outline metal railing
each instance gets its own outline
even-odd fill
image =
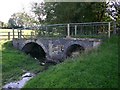
[[[88,37],[93,38],[91,37],[95,38],[99,38],[110,37],[111,35],[111,31],[112,33],[114,28],[113,23],[109,22],[90,22],[88,23],[76,23],[60,24],[56,24],[46,25],[42,25],[39,27],[37,27],[37,29],[32,31],[32,32],[28,34],[30,35],[25,35],[23,32],[24,29],[17,29],[17,30],[17,35],[15,31],[16,31],[14,28],[12,31],[13,32],[8,32],[8,39],[11,39],[12,36],[12,39],[17,38],[19,39],[24,38],[35,38],[39,37],[48,38],[54,38],[69,37],[81,38],[82,37],[86,38]]]
[[[65,36],[70,37],[110,37],[111,27],[111,23],[109,22],[92,22],[88,23],[76,23],[62,24],[58,24],[48,25],[44,26],[44,30],[42,27],[39,34],[40,36],[51,37],[67,37]]]

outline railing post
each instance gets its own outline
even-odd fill
[[[47,36],[48,28],[48,26],[46,26],[46,29],[45,36]]]
[[[70,24],[67,24],[67,37],[70,37]]]
[[[75,25],[75,37],[77,34],[77,25]]]
[[[13,40],[14,38],[14,27],[13,29]]]
[[[10,32],[8,32],[8,40],[10,40]]]
[[[111,26],[109,21],[108,26],[108,36],[110,39],[110,26]]]
[[[113,34],[116,34],[116,21],[113,22],[114,26]]]

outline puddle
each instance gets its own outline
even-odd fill
[[[24,87],[27,82],[32,78],[36,75],[35,74],[28,72],[22,75],[22,79],[18,81],[14,82],[11,82],[7,84],[4,86],[3,85],[3,90],[12,90],[10,89],[14,90],[12,89],[19,90]]]

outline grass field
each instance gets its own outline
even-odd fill
[[[12,33],[12,29],[0,29],[0,33],[8,33],[8,32]],[[34,30],[22,30],[23,33],[25,34],[29,34],[32,33],[30,32]],[[15,29],[15,33],[19,32],[17,31],[19,30]]]
[[[0,41],[0,45],[1,43],[2,47],[0,47],[0,52],[2,52],[2,60],[0,60],[0,65],[2,61],[2,71],[1,73],[0,71],[0,76],[2,72],[2,84],[5,85],[7,83],[12,82],[10,81],[15,81],[21,79],[18,77],[22,77],[20,76],[25,73],[24,70],[27,71],[34,73],[35,73],[43,69],[44,67],[39,65],[38,61],[34,59],[29,56],[28,56],[20,51],[19,51],[14,48],[13,49],[12,42],[10,41]]]
[[[72,59],[66,60],[66,61],[55,66],[50,67],[49,69],[38,75],[34,78],[30,80],[24,88],[118,88],[118,72],[120,73],[118,70],[118,37],[113,37],[103,42],[103,43],[98,49],[88,53],[85,53],[81,56],[74,59]]]
[[[12,40],[13,36],[13,30],[11,29],[0,29],[0,40],[7,40],[8,38],[8,33],[9,31],[11,36],[10,37]],[[22,30],[22,35],[26,36],[26,37],[31,35],[31,33],[32,31],[35,35],[35,31],[33,30]],[[19,30],[16,29],[14,30],[15,38],[18,38],[18,34]]]

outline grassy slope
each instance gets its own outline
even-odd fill
[[[25,88],[63,88],[101,88],[114,88],[118,87],[118,46],[117,41],[118,43],[118,37],[112,37],[112,38],[108,40],[100,46],[100,48],[91,52],[87,54],[86,53],[81,56],[74,59],[67,60],[64,62],[55,66],[54,66],[40,74],[28,82]]]
[[[3,85],[6,83],[20,79],[19,77],[24,73],[23,70],[25,70],[35,73],[43,68],[43,67],[39,65],[38,61],[37,61],[33,59],[29,56],[26,55],[20,51],[17,50],[13,48],[12,43],[11,41],[6,42],[4,41],[0,41],[1,45],[2,43],[2,48],[1,46],[0,51],[2,51],[2,78],[3,82],[2,80]]]
[[[1,50],[0,51],[0,90],[2,86],[2,54]],[[0,49],[1,49],[1,42],[0,44]]]

